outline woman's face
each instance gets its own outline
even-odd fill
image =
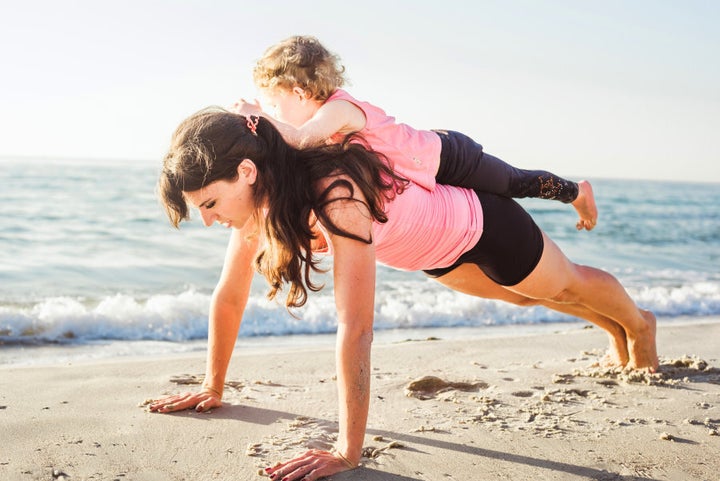
[[[216,222],[228,228],[232,227],[241,228],[251,218],[257,207],[253,195],[253,186],[256,180],[257,172],[255,165],[251,160],[245,159],[238,166],[238,178],[232,181],[222,180],[216,181],[198,190],[184,193],[186,200],[199,210],[205,226],[210,226]]]

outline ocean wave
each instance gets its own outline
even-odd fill
[[[180,342],[206,338],[210,295],[189,289],[178,294],[163,294],[141,299],[124,294],[108,296],[93,302],[81,298],[65,297],[46,298],[31,305],[0,305],[0,343],[78,343],[100,340],[146,340]],[[446,289],[429,280],[421,280],[380,283],[376,297],[375,326],[377,330],[443,327],[472,327],[498,325],[575,322],[575,318],[539,307],[518,307],[506,303],[463,295]],[[332,333],[337,325],[334,300],[329,290],[312,295],[307,305],[291,314],[278,302],[266,300],[262,295],[253,295],[248,302],[240,334],[245,337]],[[654,311],[659,317],[712,316],[720,314],[720,281],[699,281],[676,286],[657,286],[628,290],[640,307]]]

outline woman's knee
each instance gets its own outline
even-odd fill
[[[603,271],[569,262],[569,267],[566,271],[565,282],[562,287],[557,290],[557,292],[550,296],[550,299],[559,303],[576,303],[583,304],[588,294],[588,287],[593,285],[598,276],[611,276]]]

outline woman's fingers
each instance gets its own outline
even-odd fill
[[[150,411],[154,412],[169,407],[167,406],[172,406],[176,403],[182,399],[182,395],[175,395],[155,400],[151,403],[149,407]]]
[[[301,480],[312,481],[344,471],[349,469],[348,465],[343,461],[330,452],[317,450],[311,450],[292,460],[278,465],[272,468],[266,468],[265,472],[268,474],[273,481],[292,481]]]
[[[174,397],[168,398],[160,401],[154,405],[151,405],[151,411],[157,411],[155,412],[165,413],[179,411],[187,408],[189,403],[186,396],[176,396]]]
[[[171,396],[157,400],[150,404],[149,408],[151,412],[168,413],[194,408],[199,412],[204,412],[213,408],[220,407],[222,403],[219,397],[214,393],[209,393],[204,391],[200,393],[187,393]]]

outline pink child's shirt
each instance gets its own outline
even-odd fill
[[[358,101],[342,89],[338,89],[327,99],[326,103],[335,100],[345,100],[352,103],[363,111],[367,122],[364,129],[359,132],[373,150],[386,156],[393,170],[408,179],[429,190],[433,190],[436,184],[435,177],[440,163],[441,143],[440,137],[434,131],[424,130],[417,130],[403,123],[396,123],[395,118],[387,115],[383,110],[367,102]],[[333,142],[341,142],[343,136],[337,134],[330,137]]]

